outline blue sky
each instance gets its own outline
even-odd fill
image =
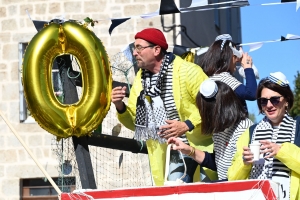
[[[300,7],[296,13],[296,3],[288,3],[277,5],[263,6],[260,4],[281,2],[277,0],[249,0],[250,6],[244,7],[241,8],[242,31],[242,43],[246,43],[255,42],[275,40],[288,34],[292,34],[300,36]],[[281,42],[266,43],[259,49],[249,53],[252,57],[253,61],[259,72],[260,78],[263,78],[268,76],[270,72],[280,71],[286,75],[292,89],[294,89],[294,84],[295,76],[300,69],[300,40],[292,40]],[[250,113],[254,113],[258,122],[263,116],[258,114],[258,111],[256,101],[247,101],[248,109]],[[249,47],[244,45],[243,50],[249,52]]]

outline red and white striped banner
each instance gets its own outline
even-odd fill
[[[205,183],[195,183],[176,186],[149,187],[106,190],[81,190],[74,193],[62,193],[61,200],[73,200],[77,199],[84,200],[97,199],[106,200],[148,200],[152,199],[159,200],[191,200],[195,199],[216,200],[231,200],[236,199],[259,200],[263,199],[272,200],[279,199],[278,193],[279,187],[277,183],[267,180],[248,180],[246,181],[233,181],[227,182]]]

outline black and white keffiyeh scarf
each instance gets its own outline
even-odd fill
[[[149,139],[158,140],[161,144],[167,141],[156,133],[159,132],[159,127],[166,124],[165,120],[170,119],[175,119],[179,120],[179,116],[177,110],[175,117],[168,118],[168,107],[165,107],[164,102],[164,96],[162,93],[164,83],[169,83],[173,80],[168,76],[167,77],[167,72],[172,65],[171,64],[175,57],[173,53],[167,53],[162,62],[160,72],[158,73],[156,81],[151,80],[155,75],[147,70],[142,69],[142,83],[143,89],[137,99],[136,110],[135,133],[135,139],[144,141]],[[173,103],[175,106],[174,98],[172,98]],[[174,116],[174,109],[172,112]]]
[[[277,159],[273,157],[264,159],[263,157],[267,155],[261,155],[259,160],[253,163],[253,166],[250,173],[250,179],[269,179],[280,183],[281,187],[280,191],[281,193],[281,199],[289,199],[290,189],[290,174],[291,172],[289,168],[287,167]],[[252,141],[267,140],[271,141],[273,143],[282,144],[285,142],[294,143],[295,136],[296,122],[294,119],[287,114],[286,113],[279,127],[272,127],[271,123],[266,117],[260,122],[259,122],[254,131],[251,140]]]

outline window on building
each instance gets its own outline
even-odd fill
[[[23,122],[27,120],[28,118],[29,112],[27,108],[26,101],[24,95],[24,93],[22,83],[22,68],[23,56],[26,48],[28,44],[29,43],[19,43],[19,79],[20,101],[20,107],[19,116],[20,122]],[[33,121],[34,123],[34,120]]]
[[[20,183],[21,187],[21,200],[57,200],[58,195],[57,193],[50,183],[46,178],[36,178],[32,179],[21,179]],[[67,177],[61,178],[53,178],[53,180],[58,186],[62,192],[64,192],[69,193],[74,191],[75,189],[75,177]]]

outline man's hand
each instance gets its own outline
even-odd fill
[[[166,120],[167,125],[159,126],[160,132],[157,133],[162,137],[167,139],[171,137],[178,137],[182,135],[189,130],[189,128],[185,122],[181,122],[176,120]]]
[[[111,97],[112,101],[115,105],[118,111],[119,110],[123,110],[124,108],[123,100],[125,96],[126,86],[123,87],[119,86],[117,87],[115,87],[112,91]]]

